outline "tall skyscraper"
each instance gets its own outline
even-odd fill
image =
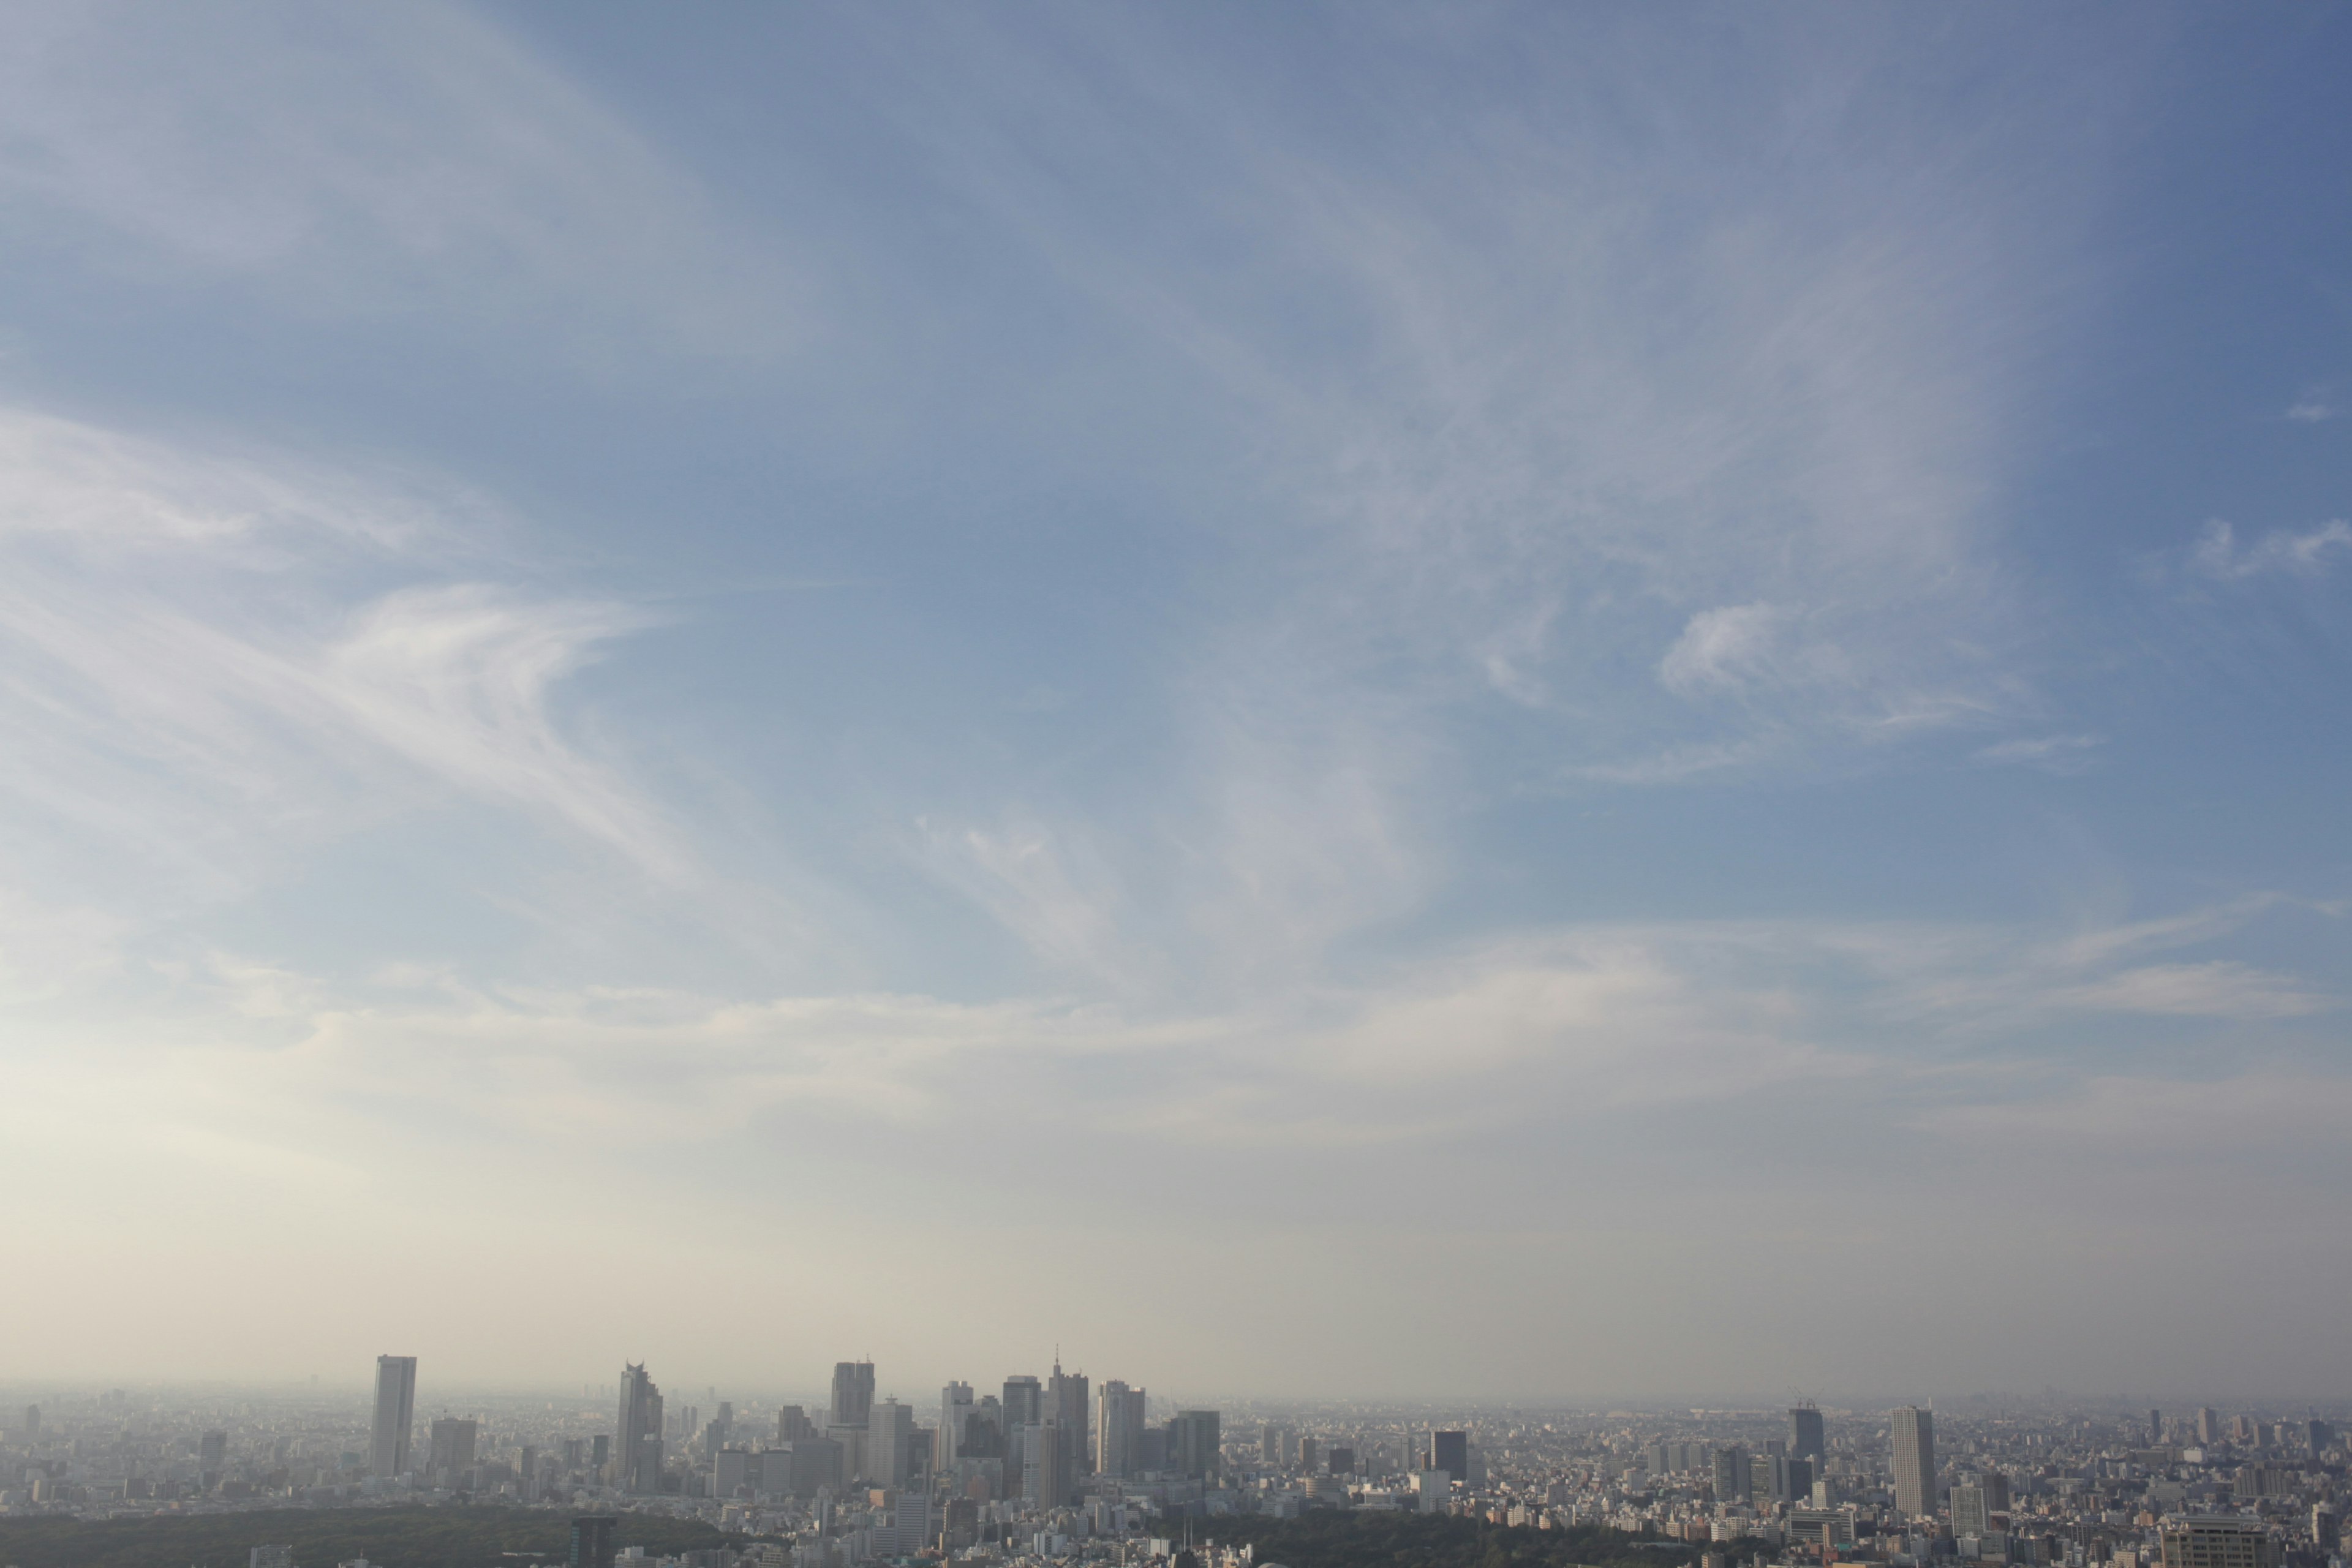
[[[426,1471],[434,1486],[457,1487],[463,1472],[474,1467],[478,1424],[472,1419],[444,1417],[434,1420],[430,1428],[430,1444]]]
[[[1790,1435],[1789,1452],[1795,1457],[1811,1459],[1818,1465],[1826,1460],[1824,1425],[1821,1410],[1808,1403],[1789,1409]]]
[[[1716,1501],[1719,1504],[1746,1503],[1750,1497],[1753,1486],[1750,1456],[1745,1445],[1733,1444],[1717,1447],[1713,1458],[1713,1481]]]
[[[953,1463],[961,1451],[967,1423],[974,1409],[974,1391],[969,1383],[955,1381],[944,1385],[941,1392],[940,1428],[937,1448],[937,1462],[943,1468]]]
[[[1146,1394],[1143,1389],[1130,1389],[1120,1380],[1108,1380],[1101,1387],[1098,1403],[1097,1470],[1108,1477],[1125,1477],[1139,1474],[1141,1468],[1141,1438],[1146,1422]]]
[[[200,1437],[199,1460],[200,1468],[205,1472],[217,1473],[225,1467],[226,1437],[226,1431],[213,1430],[204,1432]]]
[[[845,1362],[836,1363],[833,1375],[831,1424],[837,1426],[867,1426],[872,1410],[876,1384],[875,1367],[872,1362]]]
[[[803,1438],[819,1436],[814,1424],[806,1415],[803,1407],[796,1405],[785,1405],[778,1408],[776,1430],[776,1442],[790,1443]]]
[[[1469,1470],[1467,1433],[1461,1431],[1434,1431],[1430,1435],[1429,1468],[1444,1472],[1453,1482],[1467,1482]]]
[[[1950,1508],[1953,1535],[1959,1538],[1980,1537],[1990,1532],[1990,1513],[1983,1489],[1979,1485],[1955,1485],[1950,1493]]]
[[[1222,1473],[1221,1414],[1213,1410],[1181,1411],[1171,1425],[1170,1439],[1171,1467],[1186,1477],[1205,1478]]]
[[[413,1427],[416,1357],[380,1355],[378,1359],[369,1474],[385,1479],[404,1474],[410,1468],[409,1454]]]
[[[626,1493],[651,1494],[659,1492],[664,1426],[662,1395],[641,1363],[626,1363],[621,1382],[614,1457],[619,1468],[619,1488]]]
[[[1937,1476],[1932,1413],[1906,1405],[1893,1412],[1893,1464],[1897,1509],[1906,1517],[1923,1517],[1935,1513],[1937,1502]]]
[[[894,1489],[908,1484],[908,1447],[914,1432],[914,1411],[894,1398],[872,1405],[869,1416],[866,1469],[868,1477],[877,1486]]]
[[[2333,1446],[2335,1434],[2331,1424],[2326,1420],[2314,1418],[2305,1422],[2305,1444],[2315,1457]]]
[[[2160,1410],[2151,1408],[2147,1414],[2147,1442],[2150,1447],[2160,1446],[2164,1443],[2165,1435]]]
[[[27,1445],[37,1442],[41,1427],[41,1412],[38,1405],[29,1405],[25,1409],[23,1422],[24,1439]]]
[[[1068,1442],[1059,1422],[1050,1417],[1024,1429],[1024,1490],[1028,1499],[1041,1508],[1056,1508],[1067,1504],[1076,1483],[1068,1468]]]
[[[2197,1414],[2197,1436],[2200,1445],[2215,1445],[2222,1440],[2222,1425],[2220,1413],[2212,1407],[2200,1407]]]
[[[1024,1447],[1029,1428],[1044,1419],[1043,1386],[1035,1377],[1024,1374],[1007,1378],[1003,1386],[1002,1413],[1005,1440],[1005,1472],[1008,1490],[1013,1486],[1012,1477],[1023,1473],[1027,1458]]]
[[[1093,1470],[1093,1447],[1088,1437],[1091,1415],[1088,1379],[1082,1373],[1064,1373],[1057,1356],[1045,1392],[1045,1417],[1057,1424],[1065,1456],[1065,1473],[1074,1482]]]
[[[614,1516],[577,1516],[572,1521],[567,1568],[612,1568],[616,1549],[615,1535],[619,1520]]]

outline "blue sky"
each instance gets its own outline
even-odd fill
[[[19,1203],[13,1373],[351,1374],[394,1350],[458,1377],[569,1385],[644,1356],[692,1383],[797,1388],[860,1351],[908,1392],[1072,1358],[1165,1393],[1937,1394],[2056,1385],[2163,1395],[2352,1394],[2344,1349],[2347,693],[2352,603],[2352,143],[2344,7],[1361,7],[22,10],[0,58],[0,1166]],[[610,1281],[593,1305],[545,1296],[588,1256]]]

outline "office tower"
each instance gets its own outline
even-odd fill
[[[2322,1552],[2334,1553],[2340,1536],[2340,1518],[2327,1503],[2313,1503],[2310,1512],[2310,1530],[2315,1546]]]
[[[1181,1411],[1170,1426],[1171,1464],[1179,1473],[1191,1478],[1207,1478],[1222,1473],[1221,1432],[1221,1413],[1212,1410]]]
[[[1780,1452],[1771,1452],[1752,1459],[1751,1494],[1759,1502],[1769,1504],[1797,1504],[1809,1500],[1813,1483],[1812,1461]]]
[[[1090,1413],[1089,1381],[1083,1373],[1064,1373],[1057,1357],[1044,1394],[1045,1417],[1056,1423],[1065,1452],[1065,1473],[1075,1482],[1092,1471],[1093,1446],[1089,1439]]]
[[[1028,1429],[1044,1420],[1043,1386],[1037,1378],[1026,1374],[1007,1378],[1003,1386],[1002,1417],[1005,1444],[1005,1470],[1008,1491],[1012,1486],[1012,1478],[1024,1472],[1027,1458],[1024,1448]]]
[[[1146,1419],[1146,1394],[1143,1389],[1130,1389],[1120,1380],[1108,1380],[1102,1386],[1098,1398],[1097,1471],[1114,1478],[1139,1474],[1141,1468],[1141,1437]]]
[[[1309,1435],[1301,1435],[1297,1444],[1297,1468],[1303,1473],[1311,1475],[1316,1469],[1319,1454],[1319,1444],[1317,1438]]]
[[[461,1473],[474,1466],[478,1423],[472,1419],[441,1417],[431,1423],[427,1474],[435,1485],[452,1488],[459,1483]]]
[[[866,1427],[870,1420],[876,1385],[874,1363],[868,1362],[845,1362],[836,1363],[833,1376],[830,1424],[835,1426]]]
[[[540,1453],[535,1446],[524,1445],[520,1449],[518,1465],[519,1494],[524,1501],[537,1501],[540,1494]]]
[[[1262,1425],[1259,1441],[1260,1462],[1268,1467],[1279,1466],[1283,1461],[1284,1441],[1284,1429],[1279,1425],[1268,1422]]]
[[[701,1436],[701,1448],[704,1458],[708,1459],[728,1447],[730,1434],[728,1423],[714,1418],[705,1426]]]
[[[944,1385],[941,1394],[938,1462],[943,1468],[952,1464],[961,1453],[968,1421],[974,1409],[974,1391],[970,1384],[955,1380]]]
[[[2221,1441],[2222,1433],[2221,1419],[2218,1411],[2211,1407],[2200,1407],[2197,1414],[2197,1436],[2200,1445],[2214,1445]]]
[[[788,1444],[801,1438],[818,1436],[814,1425],[806,1415],[803,1407],[796,1405],[787,1405],[779,1407],[776,1428],[776,1440],[781,1444]]]
[[[906,1485],[908,1478],[908,1446],[914,1431],[913,1410],[894,1398],[872,1405],[869,1415],[866,1473],[877,1486],[894,1489]]]
[[[1040,1508],[1062,1507],[1068,1502],[1074,1481],[1068,1468],[1066,1442],[1058,1422],[1050,1418],[1028,1425],[1024,1430],[1023,1489],[1024,1496]]]
[[[30,1405],[25,1408],[23,1426],[25,1442],[29,1445],[38,1441],[41,1425],[41,1412],[38,1405]]]
[[[2270,1568],[2273,1560],[2266,1530],[2259,1520],[2225,1517],[2189,1517],[2161,1531],[2161,1552],[2164,1568]]]
[[[2161,1446],[2164,1442],[2164,1431],[2160,1410],[2151,1408],[2147,1414],[2147,1444],[2151,1447]]]
[[[1454,1482],[1467,1482],[1469,1471],[1467,1434],[1462,1431],[1438,1431],[1431,1433],[1429,1468],[1443,1471]]]
[[[389,1479],[407,1472],[413,1425],[416,1357],[380,1355],[378,1359],[369,1471],[372,1476]]]
[[[1898,1511],[1906,1517],[1916,1518],[1934,1514],[1937,1504],[1937,1472],[1931,1411],[1907,1406],[1897,1408],[1893,1414],[1894,1479]]]
[[[218,1472],[225,1464],[226,1435],[224,1431],[205,1431],[200,1439],[200,1468],[206,1472]]]
[[[717,1405],[718,1414],[716,1419],[719,1424],[730,1434],[734,1419],[734,1408],[731,1401],[719,1401]]]
[[[2305,1423],[2305,1444],[2315,1457],[2334,1445],[2335,1436],[2331,1424],[2326,1420],[2312,1419]]]
[[[1990,1511],[1983,1489],[1978,1485],[1956,1485],[1950,1492],[1950,1512],[1954,1537],[1981,1537],[1990,1532]]]
[[[1349,1476],[1354,1473],[1356,1466],[1356,1450],[1350,1446],[1335,1446],[1328,1450],[1326,1462],[1328,1473],[1335,1477]]]
[[[572,1521],[567,1568],[612,1568],[616,1548],[617,1516],[577,1516]]]
[[[2007,1514],[2011,1509],[2011,1490],[2009,1479],[2003,1471],[1985,1471],[1979,1478],[1979,1484],[1983,1492],[1988,1515]]]
[[[1419,1470],[1414,1473],[1417,1511],[1425,1515],[1437,1514],[1444,1511],[1450,1494],[1450,1477],[1444,1470],[1432,1468]]]
[[[1817,1465],[1824,1461],[1826,1456],[1823,1417],[1818,1408],[1809,1403],[1789,1409],[1790,1435],[1787,1451],[1795,1457],[1811,1459]]]
[[[1713,1483],[1716,1501],[1720,1504],[1745,1502],[1750,1498],[1753,1483],[1749,1453],[1744,1445],[1733,1444],[1715,1449],[1713,1464]]]
[[[651,1494],[659,1492],[662,1459],[663,1405],[661,1394],[641,1363],[626,1363],[622,1376],[614,1457],[619,1468],[618,1489],[628,1493]]]
[[[610,1435],[598,1434],[593,1437],[590,1462],[593,1468],[601,1476],[612,1458]]]

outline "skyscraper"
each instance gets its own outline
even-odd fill
[[[434,1485],[451,1488],[460,1484],[461,1474],[475,1466],[478,1423],[472,1419],[441,1417],[431,1423],[427,1473]]]
[[[1753,1485],[1749,1453],[1744,1445],[1733,1444],[1717,1447],[1713,1457],[1713,1483],[1716,1501],[1719,1504],[1746,1503],[1749,1499]]]
[[[1794,1457],[1811,1459],[1818,1465],[1826,1458],[1823,1418],[1820,1410],[1809,1403],[1789,1409],[1790,1433],[1789,1452]]]
[[[1089,1440],[1090,1411],[1089,1381],[1083,1373],[1064,1373],[1057,1356],[1045,1392],[1045,1417],[1057,1423],[1065,1457],[1065,1473],[1074,1483],[1093,1469],[1093,1446]]]
[[[833,1376],[831,1425],[841,1426],[865,1426],[868,1425],[874,1400],[876,1379],[874,1363],[869,1361],[836,1363]]]
[[[943,1385],[941,1395],[940,1433],[938,1444],[937,1462],[942,1467],[952,1464],[961,1453],[967,1423],[974,1409],[974,1391],[969,1383],[955,1381]]]
[[[1005,1469],[1008,1490],[1012,1484],[1012,1476],[1022,1473],[1027,1458],[1025,1449],[1028,1429],[1043,1421],[1043,1386],[1035,1377],[1024,1374],[1007,1378],[1003,1386],[1002,1416],[1005,1439]]]
[[[2222,1439],[2222,1426],[2220,1413],[2212,1407],[2200,1407],[2197,1414],[2197,1438],[2201,1445],[2215,1445]]]
[[[1980,1537],[1990,1532],[1990,1514],[1983,1489],[1978,1485],[1956,1485],[1951,1490],[1950,1504],[1953,1534],[1959,1538]]]
[[[380,1478],[394,1478],[409,1470],[409,1453],[413,1426],[416,1357],[379,1355],[368,1473]]]
[[[1024,1487],[1025,1495],[1040,1508],[1056,1508],[1067,1504],[1076,1482],[1067,1466],[1068,1442],[1057,1420],[1049,1418],[1024,1428]]]
[[[1468,1476],[1468,1441],[1466,1433],[1462,1431],[1435,1431],[1431,1434],[1428,1468],[1443,1471],[1454,1482],[1466,1482]]]
[[[1932,1412],[1906,1405],[1893,1412],[1893,1468],[1898,1512],[1909,1518],[1934,1514],[1937,1500]]]
[[[1171,1425],[1170,1438],[1171,1467],[1186,1477],[1206,1478],[1222,1472],[1221,1414],[1213,1410],[1181,1411]]]
[[[914,1430],[914,1411],[894,1398],[872,1405],[869,1416],[866,1469],[870,1479],[877,1486],[896,1489],[908,1482],[908,1447]]]
[[[1125,1477],[1139,1473],[1141,1468],[1141,1436],[1145,1426],[1146,1396],[1143,1389],[1130,1389],[1119,1380],[1108,1380],[1101,1387],[1098,1403],[1097,1471],[1108,1477]]]
[[[626,1363],[621,1384],[614,1457],[619,1468],[618,1486],[625,1492],[648,1494],[659,1492],[662,1460],[663,1412],[661,1394],[641,1363]]]
[[[618,1521],[615,1516],[576,1516],[572,1522],[567,1568],[612,1568],[616,1548],[614,1538]]]

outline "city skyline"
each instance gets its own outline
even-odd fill
[[[101,2],[0,10],[0,1177],[11,1195],[0,1381],[356,1379],[389,1346],[436,1387],[566,1388],[654,1367],[631,1436],[689,1389],[797,1384],[863,1360],[919,1419],[954,1378],[997,1397],[1012,1345],[1072,1474],[1105,1378],[1163,1399],[1848,1400],[2072,1388],[2183,1406],[2352,1395],[2352,324],[2339,275],[2352,247],[2352,12],[2339,5],[1357,5],[730,6],[244,4],[140,10]]]

